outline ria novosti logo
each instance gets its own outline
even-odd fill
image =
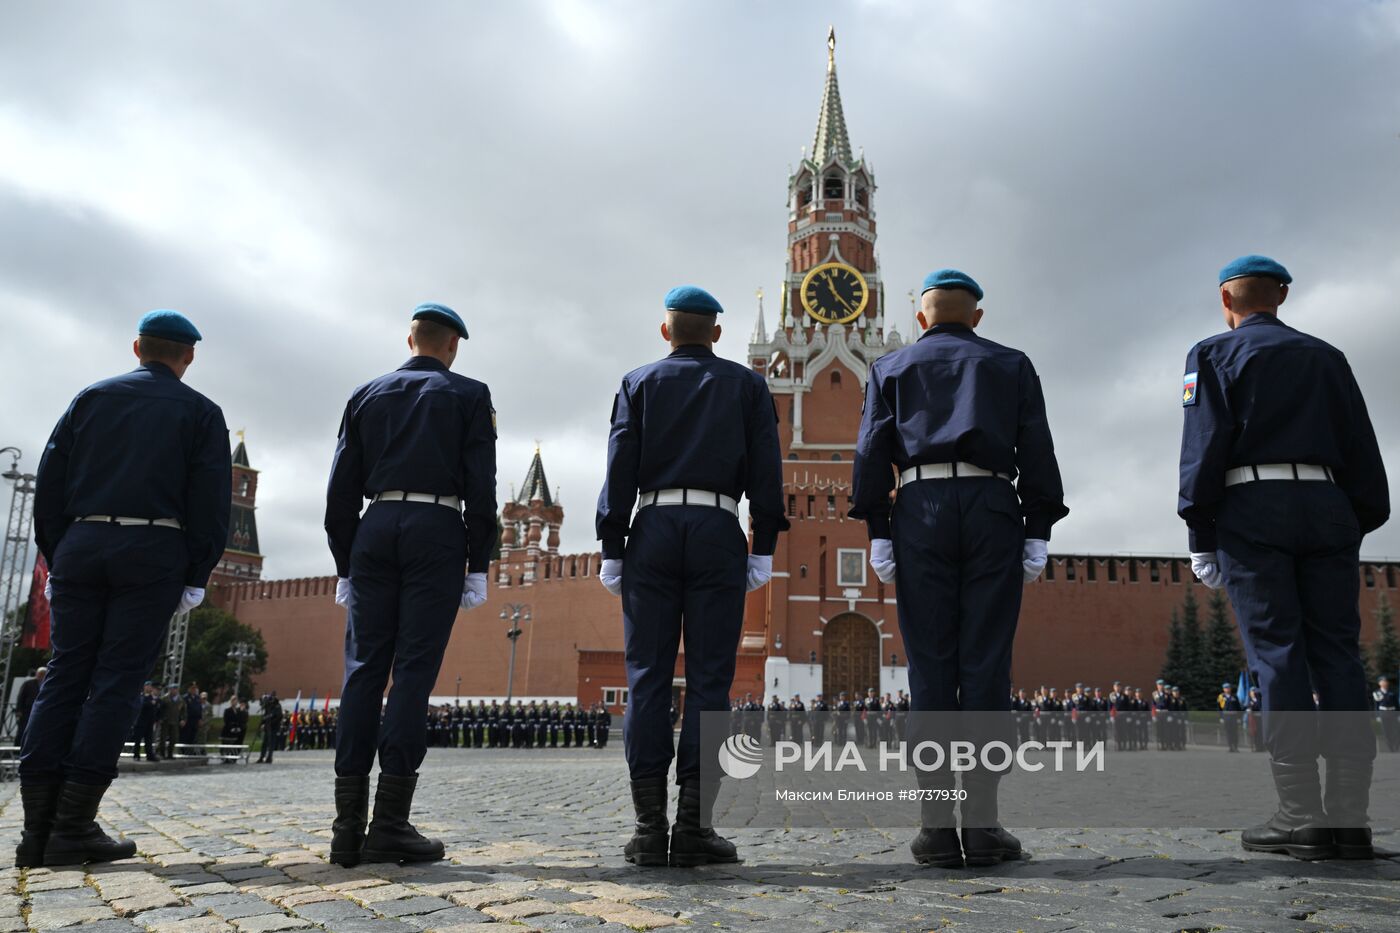
[[[970,741],[952,741],[945,747],[940,743],[925,741],[914,744],[880,742],[875,749],[863,749],[855,743],[822,742],[817,744],[782,741],[774,743],[774,768],[778,773],[789,769],[810,772],[874,771],[878,772],[915,770],[931,772],[943,770],[959,772],[977,769],[1000,773],[1015,769],[1033,773],[1048,769],[1055,772],[1105,771],[1105,743],[1101,740],[1088,743],[1064,741],[1030,741],[1013,745],[999,741],[978,744]],[[749,734],[740,733],[728,737],[717,751],[721,771],[731,778],[744,779],[754,776],[763,765],[763,750],[759,742]],[[1068,759],[1070,750],[1074,752],[1072,764]]]
[[[736,734],[729,737],[721,746],[718,752],[718,758],[721,769],[728,776],[735,779],[744,779],[754,776],[759,770],[762,763],[762,749],[758,741],[748,734]]]

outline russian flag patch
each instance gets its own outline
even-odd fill
[[[1185,374],[1184,378],[1182,394],[1182,402],[1183,406],[1189,406],[1195,404],[1197,399],[1198,371]]]

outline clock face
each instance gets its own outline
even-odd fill
[[[831,262],[816,266],[805,276],[801,288],[801,298],[807,313],[816,321],[823,324],[844,324],[856,319],[864,310],[869,298],[867,284],[862,274],[855,268],[844,263]]]

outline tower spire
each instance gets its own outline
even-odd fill
[[[751,343],[756,344],[762,344],[767,342],[767,336],[764,315],[763,304],[764,290],[760,287],[756,290],[757,306],[757,315],[754,330],[751,336]]]
[[[834,153],[845,166],[854,162],[843,112],[834,58],[835,42],[834,25],[829,30],[827,43],[828,49],[828,63],[826,81],[811,155],[812,161],[818,165],[824,164]]]
[[[519,493],[513,496],[514,502],[519,505],[526,506],[536,499],[548,507],[556,504],[547,482],[541,456],[540,448],[537,441],[534,455]]]

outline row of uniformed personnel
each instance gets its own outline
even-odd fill
[[[528,704],[518,699],[513,707],[493,700],[489,706],[482,700],[475,705],[446,704],[428,709],[429,746],[473,748],[532,748],[605,747],[611,731],[612,713],[601,703],[575,708],[573,703],[541,703],[532,699]]]
[[[704,290],[687,285],[668,293],[661,333],[672,353],[625,376],[615,398],[597,521],[604,585],[621,597],[629,695],[624,742],[638,824],[624,855],[638,865],[737,861],[736,849],[709,826],[718,781],[701,782],[700,712],[727,710],[747,589],[767,583],[778,533],[786,528],[776,410],[762,374],[714,355],[722,306]],[[27,728],[20,767],[26,829],[16,858],[19,866],[129,856],[133,846],[108,840],[93,819],[114,767],[138,691],[172,609],[194,606],[226,540],[229,493],[228,437],[219,408],[181,382],[200,334],[181,314],[157,311],[143,320],[135,350],[142,367],[82,391],[56,427],[41,465],[35,511],[38,541],[52,568],[55,658]],[[1385,473],[1361,394],[1341,353],[1277,319],[1291,279],[1278,262],[1252,255],[1226,266],[1219,281],[1227,332],[1196,345],[1188,357],[1179,510],[1191,530],[1194,571],[1209,586],[1228,585],[1266,711],[1312,709],[1311,683],[1324,710],[1360,709],[1369,702],[1358,650],[1358,542],[1390,513]],[[345,408],[327,494],[326,525],[347,617],[332,861],[440,859],[443,846],[418,834],[407,819],[425,746],[425,709],[457,611],[484,603],[495,524],[495,419],[487,386],[449,371],[468,329],[449,307],[425,304],[414,311],[407,364],[357,389]],[[920,339],[871,366],[853,476],[853,517],[868,522],[874,571],[896,591],[914,710],[1007,710],[1011,653],[1022,585],[1043,571],[1051,526],[1067,514],[1038,374],[1025,354],[980,337],[982,288],[967,274],[945,268],[924,280]],[[1279,815],[1243,837],[1246,847],[1310,857],[1371,854],[1364,804],[1373,753],[1355,730],[1310,735],[1277,727],[1268,735],[1281,802]],[[930,865],[985,864],[1021,856],[1021,846],[997,821],[995,774],[967,772],[959,838],[949,803],[927,804],[913,854]],[[671,695],[677,651],[684,642],[686,695],[678,752],[671,734]],[[674,831],[666,820],[666,776],[675,757],[680,794]],[[369,772],[377,756],[381,770],[373,823],[368,820]],[[735,519],[741,497],[750,500],[751,542]],[[920,772],[921,785],[948,788],[953,774]],[[1329,761],[1326,803],[1317,776],[1318,753]]]

